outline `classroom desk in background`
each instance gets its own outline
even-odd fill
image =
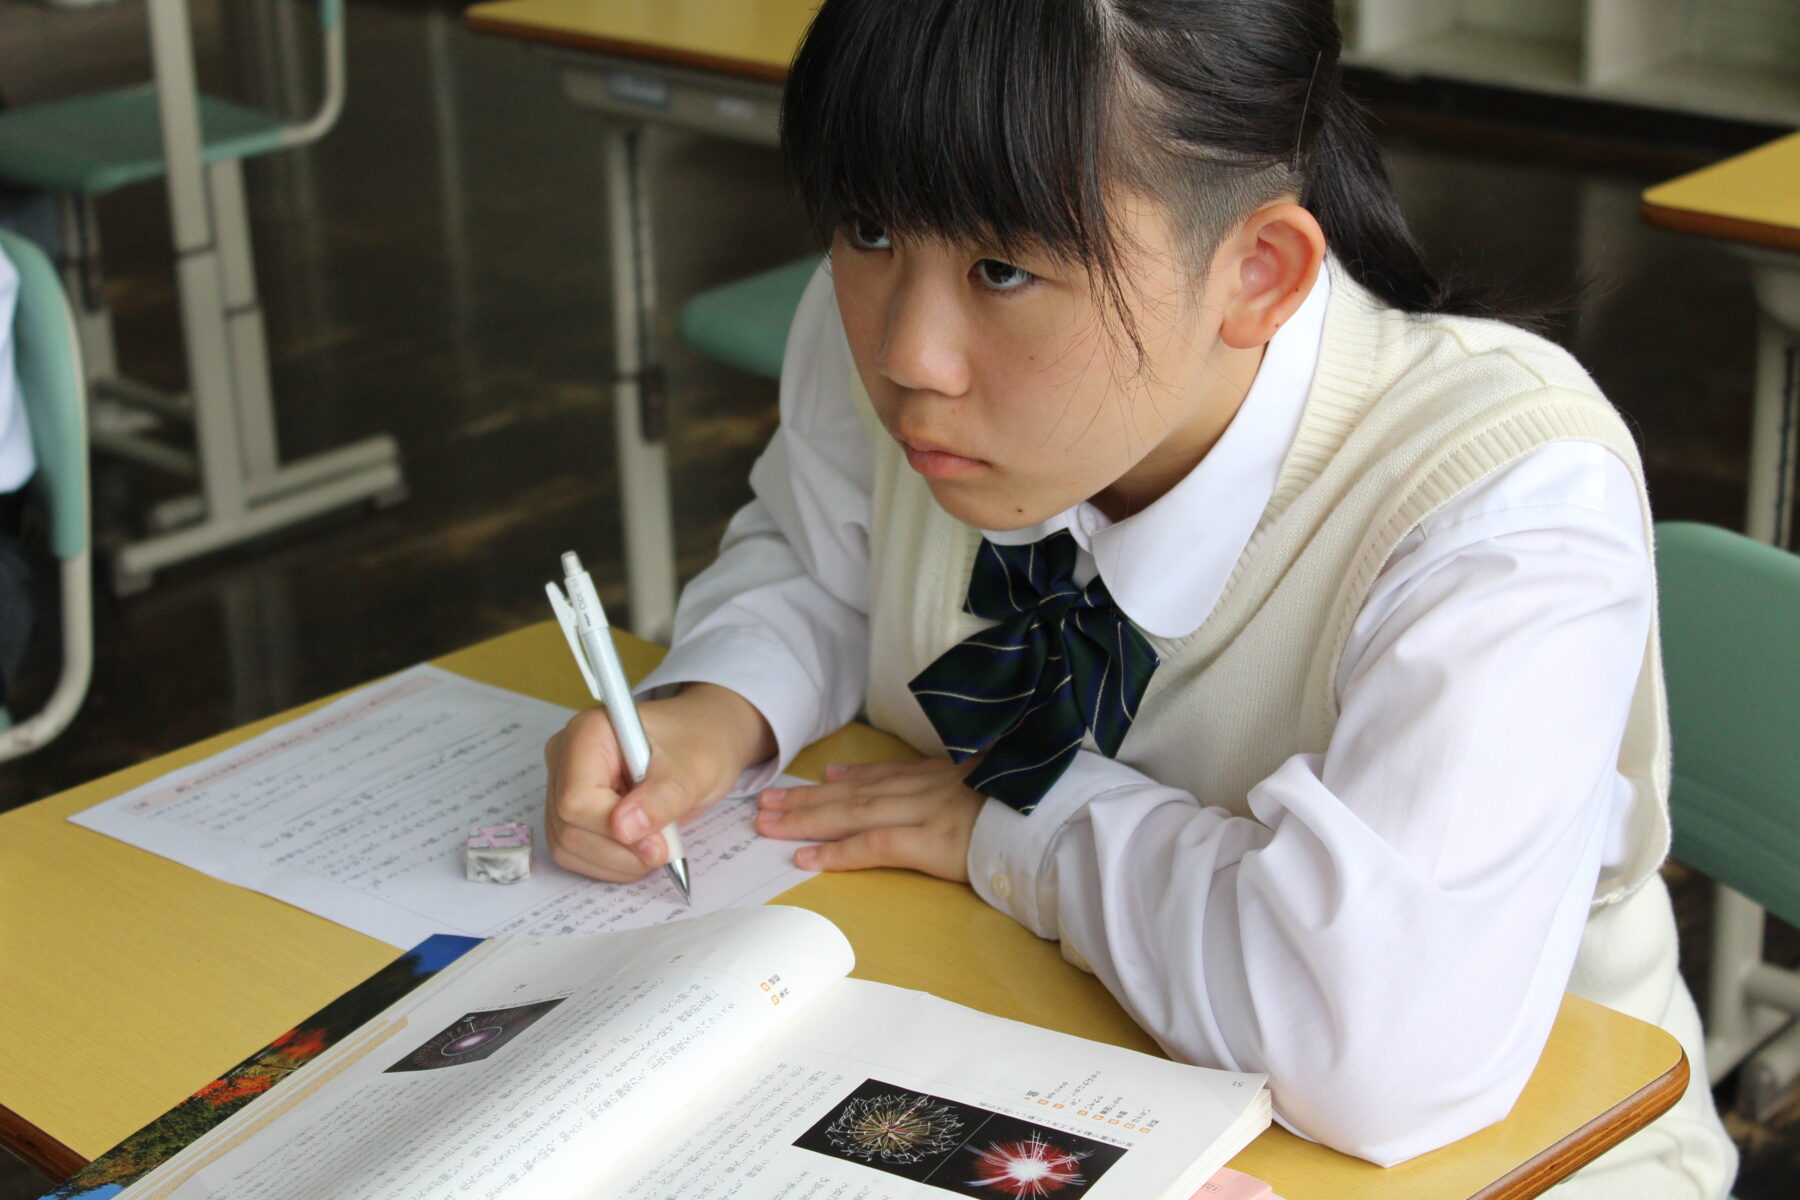
[[[64,1177],[398,955],[392,946],[72,824],[68,816],[320,706],[321,701],[216,737],[0,816],[0,964],[0,1142],[55,1178]],[[1270,1181],[1287,1200],[1508,1200],[1534,1195],[1672,1106],[1687,1084],[1688,1067],[1679,1045],[1662,1030],[1570,996],[1527,1090],[1508,1119],[1454,1145],[1385,1171],[1273,1129],[1231,1164]],[[883,870],[816,877],[778,899],[818,911],[839,925],[857,951],[856,977],[920,989],[992,1013],[1153,1053],[1157,1050],[1096,979],[1063,962],[1058,949],[982,903],[968,887],[900,871]],[[435,660],[442,668],[568,706],[586,705],[559,627],[547,621]],[[904,743],[866,727],[851,726],[805,751],[793,768],[815,779],[828,762],[910,758]],[[662,652],[625,636],[626,669],[641,678]]]
[[[1782,546],[1791,545],[1795,461],[1800,410],[1800,132],[1646,190],[1641,211],[1649,223],[1666,229],[1720,239],[1751,264],[1759,321],[1745,530],[1752,538]]]
[[[641,144],[647,128],[660,126],[773,147],[777,144],[780,94],[793,55],[818,0],[497,0],[468,8],[465,22],[475,31],[513,39],[541,51],[560,71],[568,99],[601,115],[614,319],[613,403],[631,629],[646,637],[663,637],[671,627],[676,593],[675,556],[667,458],[665,389],[653,336],[657,303],[651,191]]]

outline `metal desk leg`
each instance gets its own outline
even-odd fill
[[[1800,254],[1739,247],[1739,252],[1751,260],[1759,314],[1758,345],[1746,522],[1746,533],[1755,539],[1786,547],[1792,543],[1791,516],[1793,508],[1797,413],[1800,403],[1800,294]]]
[[[613,301],[615,372],[612,393],[631,631],[649,640],[666,641],[672,626],[675,595],[675,556],[666,447],[665,395],[660,367],[654,353],[654,269],[649,211],[641,150],[644,127],[610,121],[603,126]]]
[[[1707,1063],[1714,1083],[1734,1068],[1740,1071],[1736,1108],[1757,1123],[1769,1120],[1800,1076],[1800,1023],[1790,1023],[1800,977],[1763,961],[1764,909],[1722,884],[1715,884],[1714,943],[1708,1013]],[[1757,355],[1745,532],[1758,540],[1787,548],[1792,542],[1796,430],[1800,422],[1800,254],[1740,246],[1733,249],[1751,261],[1759,314]]]

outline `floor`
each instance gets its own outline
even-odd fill
[[[564,102],[549,64],[513,45],[464,33],[454,6],[427,0],[352,0],[350,18],[350,104],[339,126],[316,147],[250,166],[249,180],[284,453],[298,456],[385,430],[402,444],[411,499],[393,510],[347,512],[249,548],[164,572],[150,591],[121,600],[99,590],[94,686],[76,724],[53,746],[0,772],[0,809],[29,801],[286,707],[546,616],[542,588],[562,549],[579,549],[615,613],[623,606],[607,403],[609,305],[601,233],[602,179],[594,120]],[[1743,499],[1754,311],[1746,268],[1714,246],[1645,228],[1636,212],[1640,188],[1718,156],[1717,147],[1610,142],[1384,107],[1386,147],[1402,199],[1431,257],[1544,295],[1586,289],[1556,330],[1639,430],[1658,516],[1739,524]],[[770,151],[666,135],[653,142],[663,293],[671,297],[803,253],[806,238]],[[746,497],[746,469],[771,429],[773,388],[686,354],[663,328],[674,407],[675,506],[684,576],[704,566],[729,514]],[[13,104],[146,77],[140,12],[132,3],[72,14],[0,1],[0,89]],[[140,376],[169,387],[182,382],[163,197],[152,185],[106,197],[100,211],[122,358]],[[259,100],[305,103],[313,76],[266,53],[288,8],[275,0],[194,0],[201,71],[210,88]],[[1731,1118],[1747,1160],[1736,1194],[1744,1200],[1789,1196],[1800,1169],[1800,1099],[1764,1125]],[[137,468],[102,459],[95,470],[97,540],[105,547],[134,537],[144,504],[172,491]],[[1689,952],[1705,944],[1705,886],[1671,866]],[[36,1196],[44,1181],[0,1154],[0,1200]],[[1800,937],[1782,927],[1771,935],[1777,954],[1800,961]],[[24,688],[43,690],[52,664],[40,659]]]

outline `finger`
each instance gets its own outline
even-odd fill
[[[669,823],[677,821],[695,807],[696,796],[686,782],[673,776],[659,776],[654,773],[628,792],[619,802],[611,814],[611,831],[616,839],[628,845],[635,845]]]
[[[924,832],[918,825],[869,830],[845,839],[802,848],[795,853],[795,863],[804,869],[824,871],[844,871],[886,866],[895,867],[914,867],[919,859],[917,843],[924,837]]]
[[[552,813],[547,818],[546,831],[550,839],[552,860],[558,865],[581,874],[610,882],[633,882],[643,877],[653,869],[654,864],[649,864],[631,850],[606,835],[563,823]]]
[[[839,779],[824,783],[765,789],[758,795],[759,808],[773,810],[786,810],[842,803],[860,797],[874,798],[924,794],[941,788],[945,780],[951,777],[957,769],[946,761],[939,761],[924,769],[913,769]]]
[[[575,715],[555,741],[556,764],[552,771],[557,785],[550,795],[555,811],[567,823],[595,831],[604,830],[624,784],[616,739],[602,709],[591,709]],[[547,756],[553,751],[547,746]]]
[[[929,798],[914,793],[894,796],[850,796],[838,802],[783,810],[764,810],[757,815],[756,829],[765,836],[787,840],[836,840],[870,830],[920,823],[937,807]]]
[[[565,740],[563,731],[559,730],[546,741],[544,752],[546,771],[546,795],[547,807],[554,807],[554,801],[560,790],[561,784],[561,758],[565,750]]]
[[[947,765],[946,760],[928,757],[902,760],[848,764],[840,763],[828,765],[824,771],[825,782],[867,782],[914,774],[926,773],[940,769]]]
[[[770,810],[789,810],[845,803],[856,799],[895,795],[922,790],[912,777],[897,776],[883,779],[847,780],[780,788],[767,788],[757,795],[759,807]]]

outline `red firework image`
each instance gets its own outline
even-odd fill
[[[976,1153],[973,1167],[974,1177],[968,1181],[968,1186],[988,1188],[1001,1196],[1027,1198],[1048,1197],[1069,1187],[1079,1187],[1087,1182],[1080,1170],[1082,1155],[1069,1152],[1035,1133],[1025,1139],[990,1143],[986,1149]]]

